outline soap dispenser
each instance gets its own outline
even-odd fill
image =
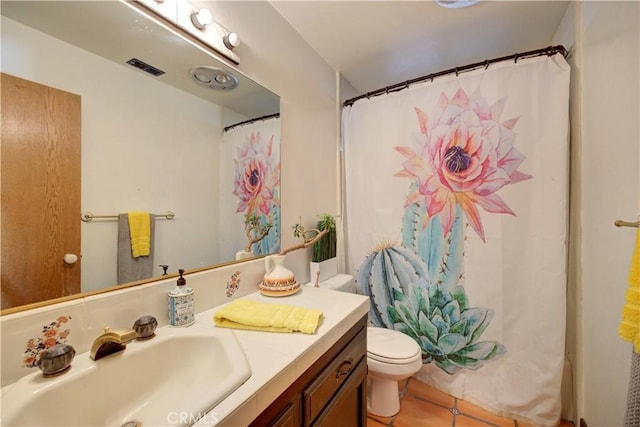
[[[178,271],[180,276],[177,281],[176,286],[168,295],[169,305],[169,316],[171,325],[183,327],[188,326],[194,323],[194,291],[186,285],[186,280],[183,276],[184,270],[180,268]]]

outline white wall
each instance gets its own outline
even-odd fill
[[[282,248],[300,242],[293,237],[292,226],[302,218],[302,224],[308,227],[315,224],[318,215],[324,212],[337,213],[336,111],[336,84],[335,73],[331,68],[274,9],[267,1],[192,1],[193,4],[210,8],[216,20],[231,31],[237,32],[243,43],[236,49],[241,62],[237,68],[268,89],[281,96],[281,136]],[[299,250],[288,254],[286,264],[294,273],[299,282],[306,283],[309,277],[310,250]]]
[[[82,99],[82,210],[99,215],[111,215],[134,210],[162,213],[171,210],[177,215],[173,221],[157,220],[154,248],[154,264],[169,264],[169,272],[176,272],[178,268],[194,268],[210,265],[218,258],[216,245],[212,243],[218,232],[218,145],[222,134],[221,107],[166,85],[124,65],[120,65],[2,17],[2,71],[80,95]],[[96,220],[90,223],[82,223],[82,292],[117,284],[117,220]],[[160,268],[154,266],[154,275],[160,275]]]
[[[578,345],[583,358],[582,386],[583,398],[578,407],[589,426],[611,426],[622,425],[628,380],[631,352],[631,345],[618,338],[617,332],[636,231],[630,228],[618,229],[612,225],[616,219],[636,220],[640,211],[640,167],[639,95],[640,7],[639,2],[583,2],[580,26],[582,58],[582,118],[581,122],[582,148],[582,168],[580,179],[582,186],[583,202],[581,206],[582,226],[582,328],[583,342]]]
[[[584,419],[590,427],[613,427],[623,425],[632,345],[621,340],[617,334],[627,281],[628,270],[637,229],[617,228],[612,224],[616,219],[637,220],[640,212],[640,133],[639,128],[640,106],[640,32],[640,2],[573,2],[558,31],[558,41],[571,49],[572,81],[572,198],[569,290],[568,295],[567,350],[574,367],[575,420]]]

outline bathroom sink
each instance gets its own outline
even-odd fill
[[[195,424],[200,417],[208,421],[215,421],[215,411],[206,414],[250,377],[251,373],[245,354],[231,330],[219,328],[199,329],[163,327],[157,330],[154,339],[130,342],[125,350],[94,361],[90,359],[88,352],[76,356],[69,371],[56,377],[46,378],[39,371],[25,376],[12,385],[3,388],[1,399],[1,426],[178,426]]]

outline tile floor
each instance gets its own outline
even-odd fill
[[[381,417],[369,414],[366,427],[488,427],[531,427],[512,419],[498,417],[476,406],[437,390],[413,378],[409,378],[407,381],[399,384],[401,403],[401,412],[393,417]],[[572,423],[563,420],[559,427],[573,427]]]

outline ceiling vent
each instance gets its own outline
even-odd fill
[[[132,66],[148,73],[156,77],[165,74],[165,72],[142,61],[136,58],[132,58],[126,62],[128,64]]]

